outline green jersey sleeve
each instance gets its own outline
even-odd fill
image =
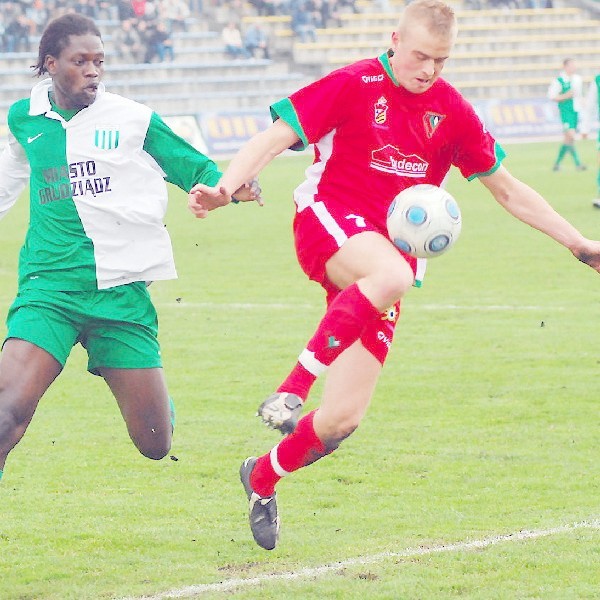
[[[143,149],[154,158],[166,175],[166,180],[187,192],[197,183],[201,183],[212,186],[218,182],[222,174],[214,162],[174,132],[157,113],[152,113]]]

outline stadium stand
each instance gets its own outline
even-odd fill
[[[354,60],[379,54],[387,47],[391,33],[396,24],[399,3],[390,2],[393,12],[374,10],[377,4],[374,0],[361,0],[359,13],[350,12],[339,15],[341,26],[317,29],[317,42],[301,43],[294,38],[289,15],[259,16],[255,14],[240,14],[241,29],[258,20],[271,35],[271,59],[227,59],[220,37],[220,24],[217,13],[213,19],[190,19],[185,30],[173,33],[175,52],[173,62],[129,64],[118,58],[112,43],[112,36],[119,23],[113,19],[99,22],[107,50],[107,66],[105,81],[109,89],[146,103],[165,116],[221,109],[261,108],[330,70]],[[461,33],[456,48],[443,74],[472,100],[488,97],[507,98],[517,90],[520,97],[544,97],[548,83],[558,70],[564,56],[577,58],[580,72],[587,82],[600,63],[600,21],[580,8],[571,6],[531,9],[463,9],[457,6]],[[35,52],[0,53],[0,123],[4,122],[8,106],[17,99],[24,96],[35,82],[28,67],[36,61]],[[31,47],[36,49],[39,38],[31,40]]]

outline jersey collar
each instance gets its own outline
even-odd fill
[[[387,74],[394,84],[399,87],[400,85],[394,75],[392,67],[390,63],[391,50],[389,50],[384,53],[378,57],[378,59],[382,65]]]
[[[46,78],[35,85],[32,89],[30,99],[30,105],[29,114],[33,116],[45,114],[49,112],[53,112],[49,97],[49,93],[52,88],[52,78]],[[98,87],[96,100],[104,93],[105,89],[104,83],[100,82]]]

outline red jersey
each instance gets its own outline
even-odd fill
[[[302,149],[314,143],[315,160],[306,173],[306,180],[295,190],[294,197],[300,211],[317,201],[339,203],[357,212],[383,231],[388,207],[393,198],[403,189],[419,183],[441,184],[451,165],[457,166],[464,177],[471,179],[479,175],[489,174],[498,168],[505,154],[486,129],[472,107],[455,88],[443,79],[438,79],[429,90],[421,94],[412,94],[399,85],[393,74],[387,53],[377,58],[362,60],[332,72],[271,106],[272,118],[281,118],[294,129],[301,141],[294,149]]]

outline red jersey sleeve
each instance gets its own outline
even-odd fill
[[[316,142],[340,125],[347,116],[346,108],[350,105],[348,98],[348,91],[351,84],[351,79],[345,70],[339,69],[304,87],[295,92],[288,97],[274,104],[270,108],[273,121],[280,117],[294,129],[303,144],[299,144],[293,149],[303,149],[308,145]]]
[[[466,179],[471,180],[479,176],[488,175],[497,170],[505,156],[505,152],[488,131],[470,103],[463,98],[457,95],[457,104],[461,114],[459,119],[452,120],[459,125],[453,133],[455,139],[454,144],[455,151],[452,161],[454,165],[458,167],[461,173]]]

